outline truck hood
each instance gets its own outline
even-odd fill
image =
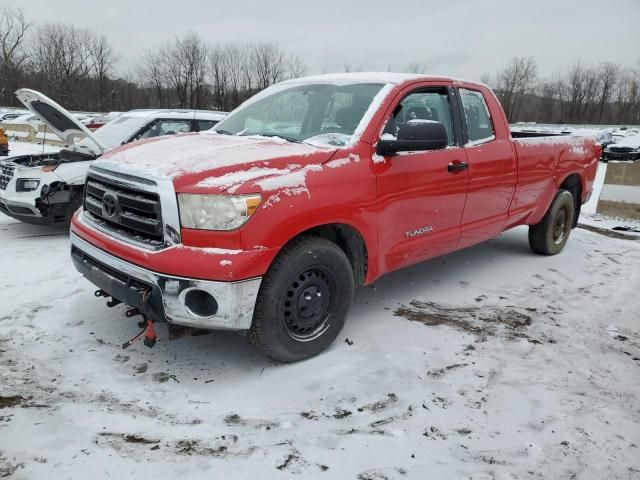
[[[124,145],[108,152],[94,163],[95,167],[125,171],[133,175],[155,178],[172,178],[176,191],[217,193],[247,181],[287,173],[306,166],[322,164],[331,158],[337,149],[329,147],[320,147],[302,143],[293,143],[274,137],[242,136],[233,136],[207,132],[201,132],[149,139]]]
[[[61,106],[43,94],[34,90],[28,89],[20,89],[15,92],[17,97],[30,111],[36,115],[57,135],[69,145],[74,145],[76,141],[86,138],[89,140],[83,144],[85,152],[81,152],[96,157],[102,154],[107,148],[89,129],[80,122],[69,112]]]

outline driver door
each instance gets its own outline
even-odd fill
[[[467,195],[468,175],[466,168],[467,160],[465,149],[460,147],[461,137],[460,119],[455,96],[449,87],[430,85],[403,93],[394,107],[392,116],[383,131],[383,135],[394,135],[400,125],[410,120],[437,121],[443,123],[447,132],[449,146],[445,149],[428,151],[401,152],[396,156],[386,157],[383,167],[377,176],[378,204],[378,233],[379,249],[384,259],[383,269],[387,271],[393,270],[456,250],[461,234],[461,220]]]

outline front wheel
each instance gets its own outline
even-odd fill
[[[294,240],[282,250],[263,279],[256,303],[250,336],[255,345],[270,358],[283,362],[294,362],[314,356],[328,347],[341,331],[353,299],[354,279],[352,268],[346,255],[336,244],[320,237],[302,236]]]
[[[568,240],[575,216],[575,202],[572,194],[566,190],[558,190],[552,203],[541,222],[535,225],[529,227],[529,244],[533,251],[540,254],[549,255],[554,255],[561,252]]]

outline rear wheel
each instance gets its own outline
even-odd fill
[[[566,190],[559,190],[556,195],[549,209],[541,221],[537,224],[529,227],[529,244],[533,251],[540,254],[549,255],[554,255],[562,251],[568,240],[574,222],[575,214],[575,202],[572,194]]]
[[[353,272],[347,256],[336,244],[320,237],[302,236],[289,243],[278,256],[263,279],[256,303],[250,336],[257,347],[272,359],[284,362],[294,362],[314,356],[328,347],[341,331],[352,302],[354,286]]]

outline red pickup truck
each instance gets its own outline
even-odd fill
[[[112,297],[111,304],[125,303],[147,318],[147,322],[166,321],[172,326],[244,331],[267,356],[285,362],[301,360],[321,352],[337,337],[346,319],[356,286],[369,284],[388,272],[482,242],[518,225],[529,225],[529,242],[534,252],[550,255],[562,251],[583,205],[591,194],[601,146],[590,138],[573,137],[513,138],[498,99],[488,87],[475,82],[435,76],[363,73],[309,77],[288,81],[266,89],[242,105],[210,131],[131,143],[104,154],[89,170],[82,209],[75,213],[71,228],[72,258],[77,269],[100,289],[95,293]]]

